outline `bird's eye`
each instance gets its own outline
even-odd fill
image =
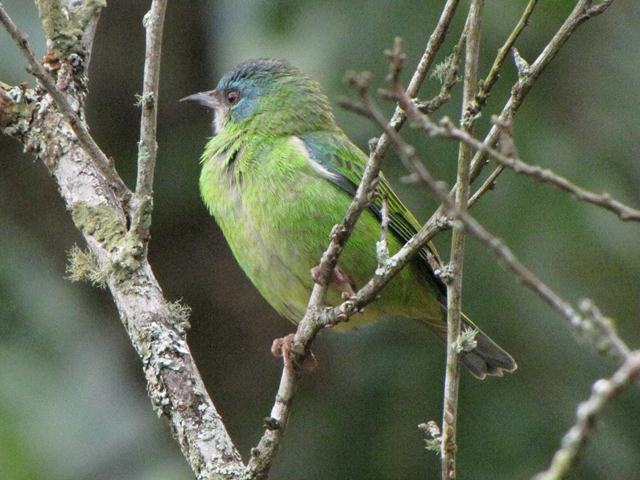
[[[227,104],[231,106],[237,104],[240,99],[240,93],[236,90],[229,90],[225,92],[225,99]]]

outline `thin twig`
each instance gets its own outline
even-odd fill
[[[586,0],[580,0],[576,6],[528,70],[526,76],[521,76],[512,89],[510,97],[503,108],[496,122],[485,137],[482,143],[488,146],[494,146],[499,139],[501,132],[501,125],[510,123],[537,79],[548,64],[553,60],[560,49],[579,25],[586,20],[602,13],[612,4],[614,0],[609,0],[588,11],[591,2]],[[431,216],[416,236],[422,246],[437,233],[448,228],[449,223],[444,218],[442,204]],[[486,162],[487,154],[482,151],[477,151],[471,162],[471,184],[479,176]],[[492,182],[496,180],[502,171],[493,171]],[[407,246],[407,251],[419,250],[418,246]],[[412,165],[411,169],[421,170],[423,165]],[[473,200],[475,204],[481,196],[474,196]],[[455,184],[451,191],[455,191]],[[485,192],[489,189],[485,188]]]
[[[370,302],[388,282],[438,232],[450,228],[451,222],[442,214],[443,210],[455,212],[450,196],[445,194],[446,186],[432,178],[422,161],[416,156],[414,148],[403,141],[396,132],[389,129],[377,109],[360,103],[353,102],[344,106],[374,121],[376,125],[384,130],[400,153],[400,158],[414,175],[432,190],[436,189],[437,196],[443,200],[443,204],[432,217],[401,249],[397,254],[390,258],[387,266],[378,273],[348,301],[324,313],[330,320],[338,315],[350,315]],[[569,303],[563,300],[519,262],[510,250],[499,240],[491,235],[480,225],[465,213],[460,221],[471,218],[469,225],[473,234],[481,240],[526,286],[539,296],[565,319],[572,330],[581,335],[591,336],[590,332],[596,327],[598,341],[593,342],[598,346],[602,339],[607,346],[598,349],[608,350],[617,357],[624,358],[628,353],[628,348],[613,329],[601,329],[591,314],[580,315]],[[398,94],[398,99],[402,107],[413,116],[416,112],[414,103],[405,95]],[[442,124],[437,124],[432,134],[437,135],[444,132],[436,130],[444,128]],[[452,126],[450,122],[443,122],[447,128]],[[504,130],[504,122],[499,127]],[[473,144],[475,148],[481,145]]]
[[[450,98],[452,89],[459,80],[458,73],[461,54],[465,40],[466,31],[464,29],[460,37],[453,50],[451,55],[447,58],[441,88],[437,95],[428,100],[417,103],[417,108],[424,113],[433,113],[443,106]]]
[[[153,191],[153,181],[157,152],[156,132],[157,128],[157,111],[159,95],[160,64],[163,29],[167,0],[153,0],[150,9],[143,19],[146,30],[146,47],[143,82],[143,92],[139,102],[141,107],[140,138],[138,152],[138,162],[136,188],[133,205],[132,224],[137,230],[140,239],[147,240],[149,235],[150,218],[152,206],[150,202]],[[142,216],[150,216],[142,222]]]
[[[487,190],[504,168],[508,168],[519,174],[527,175],[541,182],[547,183],[569,193],[578,200],[592,204],[613,212],[623,221],[640,221],[640,210],[629,206],[613,198],[607,193],[597,194],[579,186],[549,169],[527,163],[515,156],[508,156],[487,144],[487,139],[483,142],[474,137],[466,131],[457,127],[446,117],[436,124],[426,115],[418,111],[408,97],[399,92],[398,99],[405,108],[414,125],[428,133],[429,135],[456,140],[464,143],[478,152],[488,156],[499,164],[499,169],[497,168],[473,196],[469,203],[474,204],[483,193]]]
[[[450,281],[446,281],[447,295],[447,357],[443,404],[441,458],[442,480],[455,480],[457,476],[456,465],[456,454],[457,450],[456,435],[458,396],[460,377],[459,352],[457,348],[461,331],[462,282],[464,255],[464,229],[454,227],[452,235],[450,261],[448,267]],[[473,0],[470,5],[466,29],[465,74],[464,72],[461,124],[466,131],[471,131],[474,116],[470,112],[477,88],[478,66],[480,46],[482,14],[485,0]],[[469,194],[469,164],[472,152],[468,145],[460,141],[458,158],[457,179],[457,188],[455,194],[454,206],[458,211],[465,212]]]
[[[457,138],[478,150],[487,154],[498,163],[499,167],[508,168],[517,173],[529,176],[541,182],[548,183],[571,194],[575,199],[601,207],[614,213],[623,221],[640,221],[640,210],[626,205],[612,197],[607,193],[597,194],[579,186],[549,169],[527,163],[516,157],[509,157],[468,135],[453,126],[452,134]],[[496,170],[492,175],[494,182],[500,172]]]
[[[372,119],[378,127],[383,128],[389,136],[401,159],[421,182],[431,190],[443,203],[440,210],[446,211],[451,218],[459,220],[469,232],[488,248],[491,253],[529,289],[546,303],[563,318],[570,329],[580,336],[585,337],[600,351],[604,351],[618,358],[626,358],[630,350],[609,322],[603,322],[601,316],[595,313],[591,307],[583,309],[582,315],[525,267],[502,241],[491,234],[471,216],[466,212],[458,213],[447,190],[447,185],[434,179],[423,162],[416,154],[414,147],[406,143],[398,133],[388,128],[383,116],[374,108],[366,117]],[[381,290],[438,232],[451,228],[451,221],[442,215],[432,217],[387,263],[384,269],[379,269],[373,277],[351,298],[338,306],[322,312],[329,322],[341,315],[349,317],[375,299]]]
[[[566,476],[576,461],[579,453],[583,450],[589,438],[595,427],[597,421],[609,401],[640,377],[640,351],[636,350],[629,355],[625,361],[609,379],[601,379],[592,384],[592,392],[589,399],[579,404],[576,413],[577,420],[574,426],[566,433],[561,442],[561,448],[554,454],[551,464],[547,470],[536,475],[532,480],[561,480]]]
[[[89,133],[84,123],[71,106],[63,93],[58,89],[54,80],[36,58],[25,36],[16,26],[0,2],[0,21],[11,36],[29,64],[31,73],[38,79],[54,101],[56,105],[76,135],[80,143],[94,162],[102,175],[117,188],[120,195],[126,194],[129,190],[112,167],[110,162]]]
[[[480,87],[475,99],[475,104],[473,107],[475,114],[479,111],[485,103],[499,77],[503,65],[517,39],[528,23],[529,19],[539,0],[530,0],[518,22],[502,46],[498,51],[492,66],[487,76],[484,80],[480,82]]]
[[[467,207],[469,209],[475,205],[478,201],[486,192],[495,188],[496,182],[497,177],[501,174],[505,167],[498,165],[485,180],[481,186],[476,190],[470,198]]]

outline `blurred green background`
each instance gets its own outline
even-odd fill
[[[226,69],[249,57],[272,56],[285,58],[317,78],[332,99],[351,93],[342,80],[346,69],[370,70],[381,85],[387,68],[382,52],[398,34],[405,38],[408,70],[415,65],[440,11],[442,1],[280,1],[194,0],[169,3],[163,50],[156,199],[150,258],[167,298],[181,298],[194,309],[189,341],[209,389],[237,445],[245,456],[259,437],[274,396],[282,364],[268,352],[272,339],[292,331],[261,299],[236,265],[217,227],[200,202],[197,185],[199,155],[210,132],[210,116],[204,109],[177,103],[180,97],[213,87]],[[165,422],[156,418],[147,399],[141,370],[108,293],[65,280],[65,252],[81,241],[43,165],[21,153],[18,143],[0,136],[0,476],[1,480],[187,479],[192,477]],[[417,324],[392,319],[350,334],[323,333],[313,346],[321,366],[302,382],[285,439],[273,469],[273,479],[396,479],[439,478],[439,458],[426,450],[417,423],[440,417],[444,367],[444,347]],[[516,375],[479,382],[464,373],[460,396],[459,477],[467,479],[525,479],[546,466],[562,435],[574,421],[576,404],[589,395],[593,380],[611,373],[616,365],[573,337],[559,318],[498,265],[482,247],[470,239],[465,267],[464,308],[469,315],[517,358],[520,367]],[[635,0],[617,0],[608,12],[580,28],[532,91],[516,121],[516,143],[522,158],[550,167],[594,191],[605,190],[627,203],[640,206],[640,28],[640,4]],[[640,343],[640,228],[552,189],[507,172],[473,212],[489,229],[507,241],[517,255],[561,295],[574,303],[586,295],[617,322],[622,336],[632,347]],[[134,97],[141,89],[144,36],[142,18],[150,2],[111,0],[100,21],[92,63],[88,112],[92,132],[129,184],[133,184],[139,116]],[[640,476],[640,392],[632,388],[609,405],[572,479],[632,479]],[[494,53],[514,25],[526,1],[487,1],[483,30],[482,71],[486,74]],[[525,58],[533,61],[574,3],[542,1],[517,46]],[[404,129],[434,173],[450,182],[455,172],[455,144],[421,137]],[[396,182],[406,172],[391,155],[384,168],[419,218],[426,219],[437,204],[422,188]],[[32,82],[14,45],[3,30],[0,34],[0,79],[8,83]],[[28,33],[39,54],[45,53],[36,10],[29,0],[3,1],[16,23]],[[339,123],[361,147],[378,131],[365,121],[336,107]],[[510,61],[478,125],[485,132],[490,114],[500,109],[516,75]],[[441,60],[459,34],[467,2],[463,2]],[[423,98],[436,92],[439,84],[431,78],[422,90]],[[459,92],[443,113],[454,116],[459,110]],[[436,239],[443,253],[447,251],[447,235]]]

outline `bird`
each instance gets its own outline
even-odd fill
[[[208,141],[201,157],[200,190],[204,204],[215,219],[239,265],[260,293],[281,316],[297,325],[303,317],[314,282],[314,270],[327,246],[332,227],[341,221],[357,189],[368,158],[364,152],[353,144],[336,122],[328,99],[317,82],[285,60],[262,58],[243,61],[221,77],[215,89],[187,96],[181,100],[196,102],[213,111],[212,136]],[[345,246],[331,279],[327,295],[327,305],[336,305],[368,281],[377,269],[376,241],[380,239],[383,197],[388,209],[388,250],[393,255],[422,226],[402,202],[382,173],[377,188],[379,194],[361,216]],[[346,330],[387,317],[400,317],[418,321],[447,342],[446,287],[433,270],[429,258],[439,261],[435,247],[429,242],[381,292],[379,298],[349,320],[334,327],[338,330]],[[475,330],[475,348],[461,353],[460,361],[474,377],[501,376],[518,368],[513,358],[464,316],[463,328]],[[283,346],[274,342],[274,355]]]

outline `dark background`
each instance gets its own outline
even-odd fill
[[[408,54],[406,82],[440,13],[441,1],[197,1],[169,2],[163,50],[156,199],[150,258],[167,298],[182,299],[194,309],[189,342],[212,395],[237,446],[245,457],[262,432],[262,418],[269,413],[282,366],[268,351],[273,338],[293,331],[258,295],[233,260],[220,233],[200,202],[197,185],[199,155],[210,133],[210,115],[201,108],[177,103],[182,96],[213,87],[224,71],[246,58],[265,56],[285,58],[317,78],[332,99],[351,93],[342,80],[346,69],[370,70],[381,85],[387,68],[381,51],[401,34]],[[165,480],[192,478],[165,422],[156,418],[147,399],[140,367],[107,292],[65,280],[66,251],[81,241],[43,165],[22,153],[17,143],[0,136],[0,479],[46,479]],[[426,451],[417,423],[440,418],[445,350],[431,335],[414,323],[392,319],[350,334],[323,333],[313,345],[321,366],[302,382],[282,448],[273,469],[273,479],[365,479],[438,478],[438,456]],[[515,356],[520,367],[516,375],[480,382],[464,373],[460,396],[459,465],[460,479],[523,479],[546,467],[563,434],[574,421],[576,404],[588,396],[593,381],[614,371],[615,363],[572,336],[560,318],[506,273],[480,245],[470,239],[465,264],[464,309],[474,320]],[[640,205],[640,56],[640,5],[634,0],[617,0],[606,14],[582,25],[532,91],[515,122],[517,147],[523,159],[549,167],[596,192],[605,190],[631,205]],[[505,239],[519,257],[561,295],[576,304],[581,297],[592,297],[606,314],[615,319],[622,337],[632,346],[639,345],[639,224],[624,224],[612,214],[579,202],[556,190],[507,172],[473,212],[490,230]],[[100,19],[92,63],[88,112],[92,132],[129,184],[133,185],[140,113],[133,103],[141,88],[144,36],[142,19],[149,2],[112,0]],[[632,388],[610,404],[571,479],[632,479],[640,472],[640,393]],[[518,19],[526,1],[488,1],[483,26],[482,71],[485,75],[495,52]],[[572,2],[542,2],[517,45],[524,57],[532,61],[570,10]],[[455,173],[456,144],[417,136],[405,130],[435,174],[450,181]],[[438,204],[421,188],[397,183],[404,170],[392,155],[384,166],[403,199],[424,220]],[[7,83],[32,82],[16,49],[5,32],[0,32],[0,79]],[[24,0],[10,0],[3,3],[41,55],[45,51],[34,5]],[[379,132],[365,121],[335,107],[339,123],[360,147]],[[491,114],[500,110],[516,74],[510,60],[478,126],[484,132]],[[467,3],[463,1],[445,52],[460,32]],[[421,92],[425,98],[438,90],[438,83],[430,78]],[[444,112],[454,117],[459,110],[459,91]],[[436,241],[446,257],[448,237],[442,234]]]

